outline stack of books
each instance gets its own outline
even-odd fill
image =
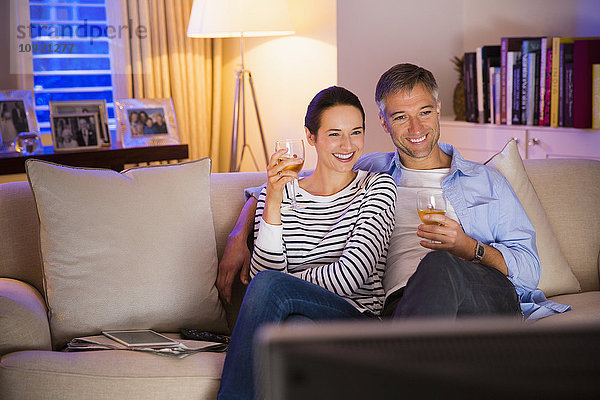
[[[465,88],[466,120],[471,122],[513,125],[527,125],[600,129],[600,38],[532,37],[502,37],[499,45],[488,45],[477,48],[475,52],[465,52],[463,68]]]

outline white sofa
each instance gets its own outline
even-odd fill
[[[177,359],[126,351],[103,351],[72,353],[53,350],[43,287],[38,218],[31,189],[27,182],[0,184],[0,357],[0,398],[5,400],[20,399],[210,399],[216,398],[224,357],[224,353],[199,353],[183,359]],[[600,244],[600,162],[587,160],[532,160],[524,163],[531,181],[546,212],[561,249],[581,287],[581,292],[558,295],[551,299],[572,306],[574,310],[537,322],[541,324],[553,319],[576,320],[600,319],[600,289],[599,266]],[[261,184],[265,173],[226,173],[211,175],[211,202],[218,254],[222,254],[228,234],[232,228],[244,202],[242,188]],[[236,319],[244,288],[239,283],[234,292],[234,306],[225,307],[230,328]]]

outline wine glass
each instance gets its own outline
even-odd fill
[[[303,140],[287,139],[285,140],[280,140],[276,141],[275,148],[276,152],[282,149],[287,149],[287,152],[280,156],[278,162],[280,162],[287,158],[294,158],[301,159],[303,163],[288,166],[283,169],[292,170],[299,173],[303,167],[305,154],[304,153],[304,144]],[[298,180],[294,178],[292,185],[292,202],[290,206],[285,205],[281,207],[284,209],[300,209],[304,207],[299,207],[296,201],[296,185],[298,184]]]
[[[441,192],[442,191],[430,190],[422,190],[417,192],[417,208],[418,214],[422,222],[427,225],[440,225],[436,222],[430,221],[426,221],[423,219],[424,215],[431,214],[436,214],[445,215],[447,206],[446,205],[446,200]]]

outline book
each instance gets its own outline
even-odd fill
[[[570,60],[570,62],[566,62],[564,67],[565,69],[565,86],[564,93],[565,91],[564,112],[564,127],[573,127],[573,110],[574,102],[573,100],[574,96],[573,83],[574,79],[573,74],[573,64]]]
[[[493,90],[494,120],[494,124],[501,124],[501,69],[498,65],[497,67],[490,67],[491,72],[490,79],[491,81],[493,76]]]
[[[537,91],[539,91],[539,85],[537,85],[536,72],[537,56],[539,55],[535,52],[528,53],[527,64],[527,81],[528,81],[526,86],[527,90],[525,102],[525,119],[523,124],[530,125],[535,125],[535,112],[537,95],[536,89],[536,85],[538,86]],[[522,115],[523,117],[523,110]]]
[[[551,126],[555,127],[559,126],[559,116],[560,84],[560,73],[561,49],[560,45],[566,43],[574,43],[576,39],[579,40],[583,40],[600,39],[599,37],[583,37],[579,38],[571,37],[554,37],[552,41],[553,56],[552,65],[552,78],[551,101]]]
[[[477,92],[476,60],[476,52],[468,52],[464,54],[463,71],[464,76],[465,98],[466,120],[468,122],[478,122]]]
[[[510,115],[512,116],[512,110],[511,106],[512,96],[512,87],[509,87],[513,81],[513,66],[515,61],[514,52],[522,53],[522,41],[531,37],[502,37],[500,46],[501,48],[500,60],[501,74],[501,123],[511,124],[512,123]],[[509,53],[513,53],[513,57],[509,57]]]
[[[494,75],[495,71],[495,67],[488,67],[488,73],[489,79],[488,102],[490,113],[490,119],[489,123],[494,124],[496,123],[495,118],[495,101],[494,103],[495,95],[494,91],[495,89],[495,79]]]
[[[539,101],[539,106],[537,107],[538,113],[535,125],[543,126],[544,115],[545,107],[544,107],[546,91],[545,89],[546,85],[546,75],[547,53],[549,39],[546,37],[542,37],[541,41],[540,56],[539,77],[538,81],[539,89],[539,97],[535,100]]]
[[[523,90],[521,95],[522,99],[521,103],[522,107],[521,114],[522,123],[529,125],[537,125],[536,116],[539,120],[539,103],[531,100],[539,99],[539,92],[540,88],[539,84],[540,68],[540,56],[541,52],[542,38],[531,38],[522,41],[522,80]]]
[[[512,124],[517,125],[521,124],[521,87],[522,89],[521,80],[522,64],[521,53],[518,53],[518,59],[515,63],[513,67],[513,91],[512,114]]]
[[[489,88],[489,66],[500,67],[500,45],[487,45],[482,47],[477,48],[476,52],[477,62],[477,83],[478,107],[479,123],[490,123]]]
[[[561,58],[562,60],[561,51],[561,44],[567,43],[569,42],[573,44],[574,38],[554,37],[552,43],[553,54],[552,67],[552,77],[551,100],[551,127],[559,127],[559,116],[561,107],[560,103],[561,85]]]
[[[559,76],[559,117],[558,126],[565,127],[572,126],[572,114],[572,75],[573,53],[573,42],[560,44]]]
[[[592,72],[592,129],[600,129],[600,64],[594,64],[592,67],[593,74]]]
[[[550,112],[551,102],[552,62],[553,51],[551,47],[548,47],[547,52],[547,58],[545,76],[545,84],[544,107],[544,111],[540,116],[540,126],[550,126]]]
[[[575,40],[573,47],[573,127],[587,129],[592,128],[592,65],[600,63],[600,40],[585,39],[583,40]]]
[[[520,107],[521,113],[519,118],[522,124],[527,125],[527,101],[529,90],[528,86],[529,82],[528,76],[529,66],[529,53],[523,52],[521,62],[521,86]]]
[[[514,66],[516,52],[512,51],[506,53],[506,62],[504,66],[504,71],[501,66],[501,122],[512,126],[512,113],[513,79],[514,75],[512,71]],[[506,83],[502,85],[504,78]]]

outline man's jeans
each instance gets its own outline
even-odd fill
[[[522,315],[518,296],[512,283],[500,272],[494,268],[461,259],[445,251],[432,251],[425,256],[403,290],[400,296],[392,294],[388,297],[385,307],[384,315],[391,315],[395,318],[420,317],[458,317],[474,315]]]
[[[370,318],[360,312],[348,302],[339,296],[321,287],[284,273],[272,271],[263,271],[256,275],[248,286],[231,339],[224,366],[218,398],[223,400],[254,399],[254,372],[261,373],[253,369],[254,348],[253,344],[254,336],[259,327],[266,323],[278,323],[288,320],[296,320],[307,319],[313,320],[366,319]]]

